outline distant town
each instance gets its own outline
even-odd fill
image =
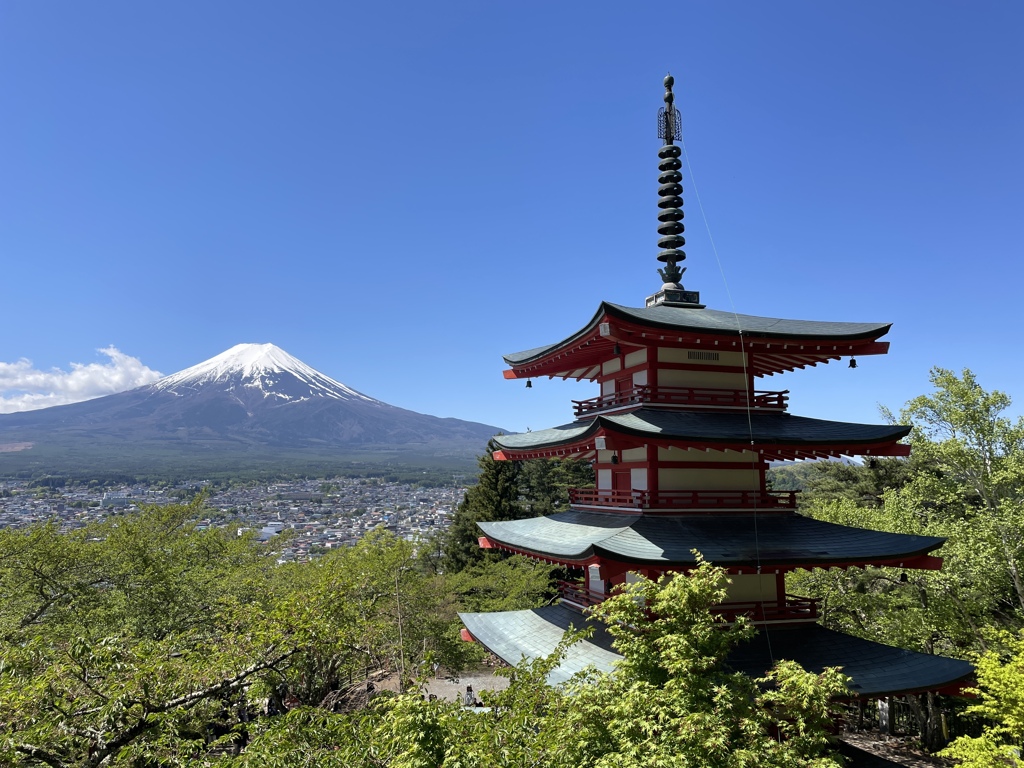
[[[282,561],[304,561],[318,557],[329,549],[353,544],[372,529],[385,528],[406,539],[413,540],[446,529],[466,489],[458,486],[435,488],[388,481],[377,478],[334,478],[326,480],[301,480],[249,487],[215,488],[207,481],[183,483],[173,487],[154,487],[138,484],[115,489],[77,485],[55,488],[41,488],[26,481],[0,481],[0,528],[18,528],[40,523],[54,523],[67,533],[116,515],[129,514],[143,506],[179,503],[205,490],[207,496],[203,518],[196,521],[198,528],[238,526],[239,535],[252,531],[260,541],[267,541],[287,531],[279,556]]]

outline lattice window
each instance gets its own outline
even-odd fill
[[[720,358],[720,352],[704,351],[699,351],[687,350],[687,360],[718,361]]]

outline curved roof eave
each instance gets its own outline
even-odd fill
[[[697,564],[694,549],[713,564],[730,567],[759,563],[771,567],[915,561],[943,545],[944,538],[884,532],[835,524],[795,515],[787,515],[756,518],[753,514],[660,516],[627,516],[571,510],[552,515],[521,520],[477,523],[481,531],[496,544],[547,559],[581,561],[596,555],[614,561],[651,565],[688,567]]]
[[[888,333],[892,323],[866,323],[794,320],[745,315],[717,310],[660,306],[636,308],[602,302],[591,320],[578,331],[559,341],[539,347],[502,356],[507,364],[514,366],[532,362],[559,348],[569,345],[593,332],[602,317],[606,314],[619,319],[652,327],[680,332],[752,337],[802,340],[825,339],[853,341],[874,340]]]
[[[600,319],[606,312],[607,303],[603,301],[589,322],[578,331],[559,341],[531,349],[502,356],[506,363],[510,365],[515,365],[531,361],[542,357],[548,352],[577,340],[589,334],[597,326]]]
[[[859,638],[812,624],[798,627],[771,629],[770,644],[767,632],[759,631],[750,642],[737,645],[728,656],[729,666],[753,677],[762,677],[778,659],[792,659],[810,672],[819,673],[828,667],[841,667],[852,679],[852,695],[859,699],[949,688],[970,678],[974,671],[971,664],[962,660],[910,651]],[[459,613],[464,625],[475,639],[510,665],[518,664],[523,658],[532,659],[552,654],[569,628],[594,627],[594,635],[571,645],[560,665],[548,675],[548,684],[564,683],[587,666],[610,674],[622,657],[615,651],[612,638],[603,624],[559,603],[529,610],[488,613]]]
[[[894,443],[909,434],[911,427],[902,425],[878,425],[831,421],[780,413],[752,414],[749,419],[745,412],[724,413],[699,411],[685,412],[641,408],[627,413],[606,415],[538,431],[497,436],[493,439],[501,448],[511,450],[538,450],[575,444],[590,437],[600,430],[653,440],[674,440],[729,445],[752,440],[761,445],[823,445],[850,446]]]

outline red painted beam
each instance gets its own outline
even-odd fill
[[[887,354],[890,346],[890,342],[882,342],[876,341],[859,346],[855,345],[854,354],[857,355],[864,355]]]
[[[873,457],[905,457],[911,454],[911,446],[899,443],[820,445],[800,445],[758,444],[752,447],[747,443],[712,443],[671,439],[647,439],[616,433],[609,433],[614,435],[616,449],[640,446],[646,444],[661,447],[684,447],[702,450],[707,449],[718,451],[729,450],[737,452],[753,450],[764,460],[810,458],[823,456],[855,455]],[[562,457],[593,450],[594,434],[582,441],[549,448],[529,449],[524,450],[504,449],[493,454],[495,460],[524,460],[538,458]]]

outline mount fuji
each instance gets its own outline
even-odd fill
[[[240,344],[208,360],[147,385],[132,390],[87,401],[31,411],[0,415],[0,452],[8,445],[6,456],[12,458],[11,451],[59,458],[65,452],[71,457],[111,448],[123,456],[180,453],[194,459],[202,455],[300,453],[322,458],[339,458],[348,454],[373,452],[410,453],[420,456],[467,458],[479,455],[499,428],[452,418],[439,418],[396,407],[361,393],[321,373],[272,344]]]

